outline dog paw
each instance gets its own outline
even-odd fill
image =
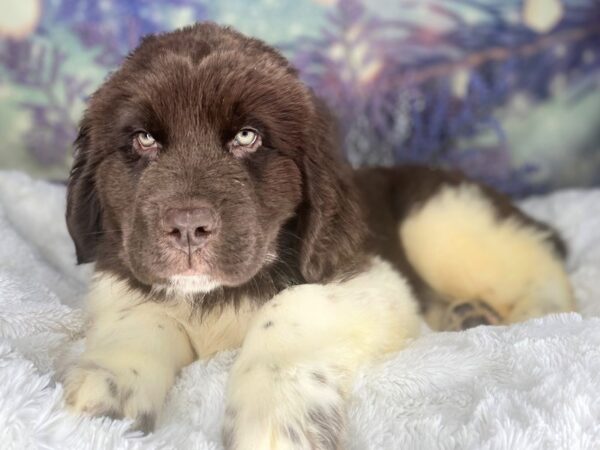
[[[271,367],[245,367],[242,374],[231,381],[222,432],[223,442],[227,450],[263,449],[268,450],[335,450],[341,448],[341,440],[345,420],[344,399],[333,378],[324,371],[293,368],[287,370],[275,369]]]
[[[490,306],[486,302],[479,300],[463,302],[453,304],[448,309],[446,330],[458,331],[473,328],[480,325],[496,325],[501,323],[501,316]]]
[[[124,374],[91,362],[84,362],[70,369],[65,378],[64,396],[66,405],[74,412],[95,416],[105,416],[114,419],[128,418],[134,420],[133,427],[146,433],[152,431],[156,417],[155,409],[148,401],[143,391],[136,387],[133,378],[137,376],[134,370],[129,374]]]

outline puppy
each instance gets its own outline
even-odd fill
[[[65,381],[66,403],[77,412],[136,420],[138,427],[149,432],[180,369],[198,358],[207,358],[222,350],[242,347],[228,382],[223,441],[227,449],[336,449],[342,447],[346,403],[357,367],[377,361],[418,335],[421,314],[436,330],[459,330],[481,324],[504,324],[573,308],[573,297],[563,264],[565,247],[558,235],[548,226],[524,215],[503,196],[458,174],[422,167],[380,168],[353,172],[341,156],[333,122],[325,107],[299,79],[296,72],[282,56],[262,42],[206,22],[167,34],[147,37],[114,74],[93,94],[81,123],[68,189],[67,222],[79,263],[95,262],[95,273],[88,301],[90,321],[85,350],[78,364],[69,371]]]

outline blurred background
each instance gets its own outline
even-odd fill
[[[408,161],[458,168],[515,196],[545,192],[562,187],[600,185],[600,0],[187,0],[0,0],[0,169],[19,169],[38,177],[60,180],[67,177],[77,125],[87,98],[145,34],[164,31],[205,19],[227,24],[278,47],[297,66],[303,79],[330,104],[340,119],[345,152],[354,165],[396,164]]]

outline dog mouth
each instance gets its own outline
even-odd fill
[[[186,295],[193,294],[205,294],[215,290],[227,283],[227,277],[223,277],[224,274],[219,270],[218,265],[209,251],[203,250],[187,255],[172,249],[168,252],[164,252],[169,256],[161,265],[160,269],[155,267],[150,269],[151,278],[154,278],[152,285],[154,291],[161,291],[167,295],[174,294]]]
[[[162,292],[168,295],[183,295],[206,294],[221,288],[236,286],[244,283],[248,281],[252,274],[243,274],[236,271],[232,273],[224,273],[217,270],[212,270],[202,263],[201,267],[190,267],[162,276],[160,280],[152,285],[153,291]],[[261,268],[272,264],[278,260],[276,252],[267,252],[262,258],[262,262],[257,264],[257,267]]]
[[[278,232],[266,233],[264,229],[253,223],[244,224],[236,223],[216,232],[201,246],[196,249],[179,248],[154,228],[147,231],[146,237],[141,233],[130,233],[125,237],[123,257],[133,276],[157,293],[165,294],[172,297],[206,294],[224,288],[236,288],[245,284],[261,270],[265,267],[275,263],[278,259],[276,244]],[[224,223],[229,225],[231,220]]]

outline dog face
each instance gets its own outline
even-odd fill
[[[282,231],[287,226],[292,234],[300,237],[296,251],[298,269],[307,280],[324,278],[349,257],[362,238],[361,220],[348,169],[335,154],[335,144],[328,116],[283,57],[259,41],[245,37],[233,31],[208,23],[164,35],[146,38],[121,67],[93,96],[81,124],[68,191],[67,224],[76,246],[79,263],[97,260],[101,270],[113,270],[146,286],[193,293],[244,285],[280,257]],[[341,248],[328,255],[324,253],[335,235]]]

